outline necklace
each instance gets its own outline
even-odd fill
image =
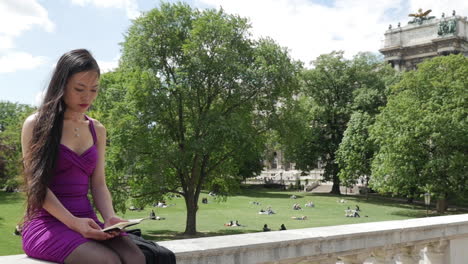
[[[79,137],[80,136],[79,132],[79,128],[74,128],[74,135],[75,137]]]
[[[70,120],[73,126],[74,125],[80,125],[80,120],[82,120],[85,118],[83,113],[71,112],[66,112],[65,115],[65,119]],[[80,128],[78,127],[74,127],[73,130],[74,136],[75,138],[80,137]]]

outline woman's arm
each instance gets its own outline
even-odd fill
[[[101,231],[99,226],[91,219],[87,218],[78,218],[71,214],[62,204],[51,190],[47,188],[46,196],[42,207],[49,212],[49,213],[71,229],[81,234],[85,237],[100,240],[112,238],[113,236]],[[32,137],[32,133],[34,126],[36,115],[35,114],[27,118],[23,125],[21,137],[23,159],[30,148],[30,141]],[[28,167],[28,164],[24,165]]]
[[[106,227],[125,220],[121,219],[117,217],[113,208],[112,199],[105,180],[105,159],[106,137],[106,130],[104,126],[99,122],[97,120],[93,120],[95,129],[97,136],[98,159],[97,164],[91,179],[91,190],[94,202],[105,222]]]

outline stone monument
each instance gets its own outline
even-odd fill
[[[414,18],[405,26],[389,28],[385,33],[384,47],[379,50],[384,56],[385,61],[388,61],[396,70],[409,70],[416,69],[418,63],[422,62],[424,59],[452,54],[463,54],[468,57],[468,26],[467,17],[458,16],[454,10],[451,16],[447,16],[443,13],[439,19],[434,16],[429,16],[431,9],[424,12],[420,8],[417,13],[408,15]]]

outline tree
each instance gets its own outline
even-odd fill
[[[250,27],[246,19],[227,14],[222,10],[196,10],[185,4],[172,4],[162,3],[159,9],[153,9],[134,21],[125,38],[121,63],[117,72],[104,75],[102,79],[103,96],[99,100],[96,111],[109,123],[109,180],[112,191],[121,194],[129,189],[115,190],[119,186],[130,186],[131,195],[143,204],[151,203],[165,193],[176,193],[183,196],[186,204],[187,214],[185,234],[192,235],[196,233],[196,215],[201,189],[217,190],[219,195],[227,195],[238,186],[240,179],[259,167],[254,165],[264,147],[264,134],[269,126],[269,117],[281,98],[290,96],[292,90],[296,87],[300,64],[292,61],[286,51],[270,39],[252,40],[248,32]],[[103,114],[103,109],[110,109],[108,114]]]
[[[321,161],[325,166],[324,179],[333,181],[332,193],[340,194],[340,179],[338,175],[339,169],[336,158],[336,152],[341,142],[352,112],[357,109],[374,109],[376,104],[384,100],[384,96],[380,93],[382,83],[379,76],[381,71],[387,70],[378,58],[366,53],[357,54],[352,60],[345,59],[342,52],[332,52],[332,53],[319,56],[313,63],[313,68],[304,71],[303,76],[304,83],[300,94],[289,102],[283,112],[283,119],[286,125],[281,129],[288,156],[295,161],[298,168],[307,171],[317,167],[317,162]],[[369,100],[368,98],[379,100]]]
[[[361,70],[357,71],[357,78],[361,83],[360,87],[353,92],[352,113],[341,142],[337,151],[337,159],[340,170],[338,176],[348,186],[357,183],[358,179],[362,177],[366,177],[366,185],[371,175],[371,165],[374,154],[377,147],[373,140],[369,137],[369,129],[374,124],[375,116],[379,113],[381,108],[386,104],[391,85],[393,85],[401,79],[401,74],[392,69],[389,64],[369,54],[363,54],[353,61]]]
[[[27,115],[31,114],[34,109],[30,106],[16,103],[0,101],[0,186],[4,185],[9,180],[9,182],[17,182],[16,178],[21,175],[21,130],[22,124]]]
[[[347,128],[344,133],[343,139],[337,151],[337,159],[340,166],[339,176],[341,181],[345,183],[346,186],[350,186],[356,183],[359,178],[364,176],[369,177],[371,174],[371,163],[375,148],[375,146],[369,137],[368,128],[373,124],[374,120],[372,116],[365,112],[356,111],[352,114]]]
[[[442,213],[446,208],[446,199],[450,197],[460,197],[466,194],[466,186],[468,186],[468,176],[466,172],[468,141],[467,105],[468,93],[468,59],[461,55],[452,55],[445,57],[438,57],[420,64],[418,70],[405,73],[401,82],[394,86],[387,105],[377,117],[376,121],[371,130],[371,137],[375,140],[379,147],[372,164],[372,175],[371,186],[382,191],[388,191],[398,194],[406,194],[431,192],[438,200],[438,208]]]

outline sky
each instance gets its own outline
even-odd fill
[[[158,0],[0,0],[0,100],[39,106],[41,97],[49,81],[55,64],[62,54],[72,49],[85,48],[92,52],[103,72],[109,71],[117,67],[121,52],[120,43],[124,41],[124,36],[134,19],[146,11],[156,8],[162,3]],[[271,37],[280,45],[287,48],[292,58],[302,61],[307,68],[318,55],[329,53],[335,50],[343,50],[349,59],[358,52],[367,51],[377,53],[382,46],[385,32],[391,23],[394,27],[400,22],[403,27],[410,21],[408,14],[417,12],[419,8],[432,10],[431,14],[439,18],[443,12],[450,16],[455,9],[458,16],[468,16],[468,0],[410,0],[406,1],[388,0],[188,0],[184,2],[195,8],[201,9],[222,7],[226,12],[248,18],[252,26],[251,31],[254,38]],[[164,2],[176,2],[172,0]]]

